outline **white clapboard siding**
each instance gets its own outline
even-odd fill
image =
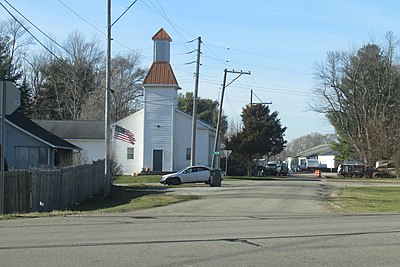
[[[134,145],[117,139],[113,138],[113,145],[114,151],[113,157],[116,159],[117,163],[121,165],[123,174],[133,175],[141,172],[143,167],[143,150],[144,136],[143,132],[144,112],[145,111],[141,110],[117,122],[116,125],[121,126],[129,130],[134,134],[136,141]],[[134,148],[134,159],[127,159],[127,147]]]
[[[187,148],[191,148],[192,128],[192,117],[182,111],[176,110],[176,126],[175,143],[175,156],[174,160],[175,170],[181,169],[190,165],[190,160],[186,160],[186,152]],[[211,140],[210,135],[212,135],[213,131],[211,127],[203,122],[197,119],[196,142],[196,158],[195,164],[210,166],[210,156],[212,152],[212,144],[210,147],[210,142]]]
[[[153,170],[153,150],[162,150],[163,154],[162,171],[171,171],[174,169],[173,164],[173,158],[174,154],[173,147],[175,112],[177,100],[177,91],[176,87],[160,86],[161,87],[150,88],[146,88],[145,93],[144,122],[144,133],[145,137],[144,150],[144,167]]]

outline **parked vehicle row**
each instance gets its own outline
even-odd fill
[[[337,172],[339,176],[346,177],[372,177],[373,175],[374,170],[371,166],[367,165],[357,164],[342,164],[338,166],[338,170]]]
[[[377,177],[395,177],[397,174],[395,168],[389,168],[388,165],[378,166],[380,167],[375,168],[369,165],[357,164],[342,164],[338,166],[338,170],[337,172],[339,176],[346,177],[370,177],[368,178]]]
[[[265,175],[286,176],[287,174],[288,176],[288,168],[286,164],[278,161],[269,161],[264,168]]]
[[[258,176],[284,176],[288,175],[288,168],[286,163],[278,161],[270,161],[266,162],[261,160],[259,160],[256,168],[256,172],[255,175]]]

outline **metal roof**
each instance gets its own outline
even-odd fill
[[[145,85],[168,85],[180,88],[171,66],[168,62],[153,62],[153,63],[143,83]]]
[[[337,155],[338,153],[338,152],[331,149],[330,144],[323,144],[303,151],[296,154],[292,157],[311,157],[316,156],[333,155]]]
[[[171,38],[166,31],[162,28],[152,37],[152,40],[167,40],[171,42],[172,40]]]

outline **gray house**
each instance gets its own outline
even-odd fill
[[[70,143],[81,148],[80,153],[74,154],[74,162],[78,164],[87,163],[101,159],[104,159],[105,155],[105,129],[104,122],[90,121],[73,121],[51,120],[33,120],[36,124],[57,136],[58,136]]]
[[[73,152],[79,152],[80,148],[68,142],[44,129],[22,114],[17,111],[10,115],[6,115],[5,132],[5,158],[9,169],[47,168],[63,167],[72,165]]]

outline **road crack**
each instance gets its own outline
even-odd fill
[[[248,241],[250,240],[244,239],[228,239],[225,241],[232,242],[238,242],[242,243],[247,244],[258,247],[264,247],[260,244],[255,243],[253,242]]]

